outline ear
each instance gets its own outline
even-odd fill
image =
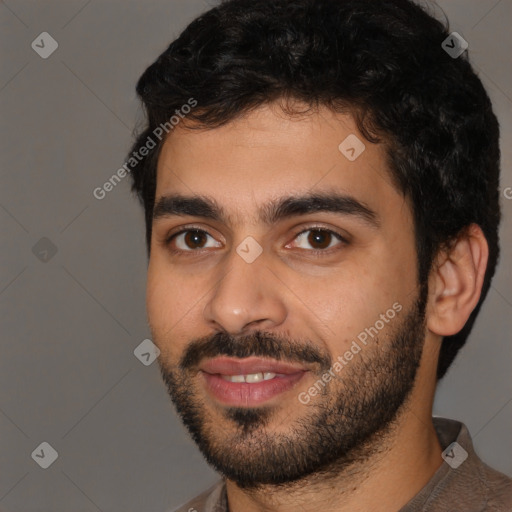
[[[474,223],[462,232],[454,243],[447,249],[440,252],[435,261],[429,279],[429,301],[427,311],[427,326],[431,332],[441,336],[448,336],[456,334],[463,328],[471,313],[479,301],[488,259],[488,244],[480,227]]]

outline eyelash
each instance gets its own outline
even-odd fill
[[[301,235],[310,231],[316,231],[333,235],[341,243],[336,245],[336,246],[325,249],[300,249],[308,252],[308,254],[315,256],[323,256],[330,253],[334,250],[337,250],[336,247],[347,245],[348,243],[347,239],[337,232],[322,226],[311,226],[298,232],[293,236],[293,241]],[[207,231],[194,226],[187,226],[179,231],[168,236],[164,241],[164,245],[174,254],[189,256],[194,256],[203,252],[203,249],[191,249],[187,250],[175,249],[170,247],[173,240],[180,235],[186,233],[193,231],[212,237]]]

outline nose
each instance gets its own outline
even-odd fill
[[[205,321],[215,329],[225,331],[233,335],[239,335],[251,329],[271,329],[282,324],[286,318],[287,313],[284,301],[282,285],[265,264],[265,259],[263,254],[251,263],[247,263],[234,250],[226,263],[224,276],[217,283],[203,310]]]

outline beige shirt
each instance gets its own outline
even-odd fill
[[[422,490],[407,504],[396,512],[512,512],[512,479],[484,464],[474,452],[472,441],[466,426],[459,422],[434,416],[433,421],[442,448],[445,461]],[[217,484],[175,511],[176,512],[229,512],[225,483],[221,480]]]

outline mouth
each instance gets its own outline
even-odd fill
[[[295,387],[308,371],[305,367],[271,359],[251,357],[243,359],[238,359],[223,357],[219,357],[204,362],[199,368],[202,379],[207,391],[211,397],[222,404],[243,407],[247,407],[259,405],[279,396]]]

